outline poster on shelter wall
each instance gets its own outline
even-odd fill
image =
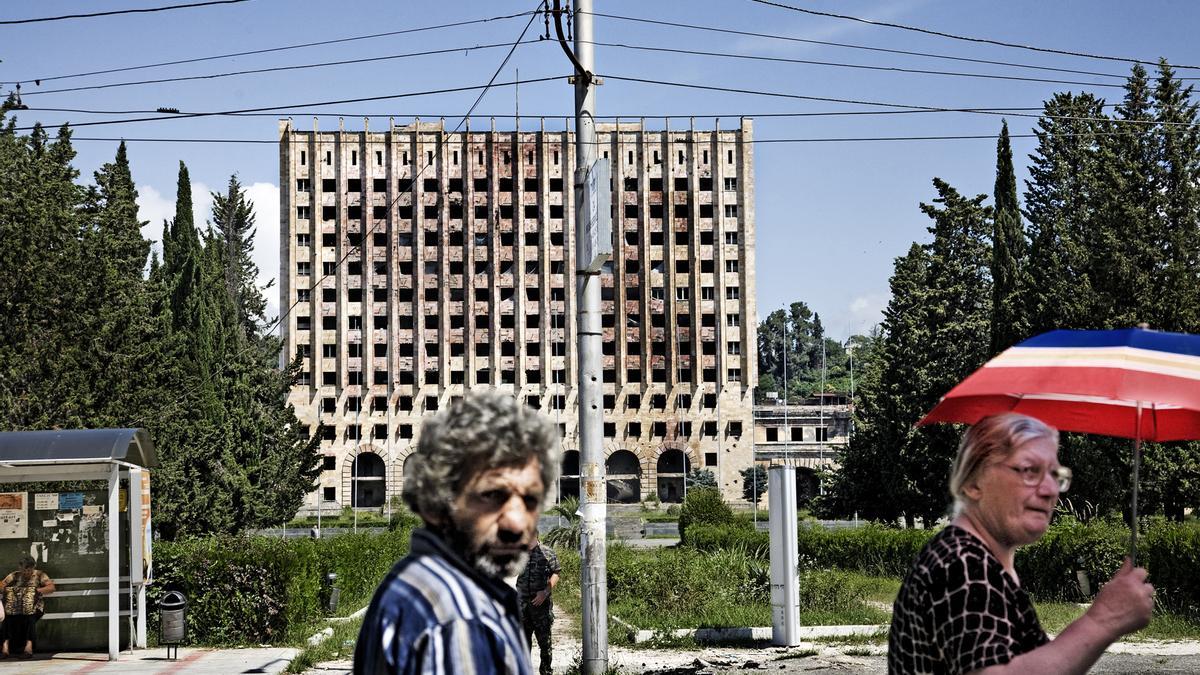
[[[83,507],[84,512],[79,522],[78,553],[82,555],[102,554],[106,553],[106,540],[107,530],[104,518],[104,507],[99,505]]]
[[[0,539],[22,539],[28,537],[27,492],[9,492],[0,494]]]

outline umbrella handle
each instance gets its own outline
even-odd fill
[[[1136,567],[1137,563],[1137,545],[1139,524],[1138,513],[1138,501],[1139,475],[1141,448],[1142,406],[1142,402],[1138,401],[1136,405],[1136,414],[1133,462],[1132,511],[1132,527],[1130,553],[1131,564]]]

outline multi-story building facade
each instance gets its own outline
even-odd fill
[[[820,489],[819,473],[836,469],[840,464],[841,455],[850,442],[853,417],[853,406],[848,396],[833,393],[815,395],[797,403],[784,404],[778,401],[755,406],[753,434],[756,461],[766,464],[784,464],[796,467],[799,497],[803,503],[817,495]]]
[[[498,386],[558,421],[564,437],[562,494],[578,493],[576,296],[572,132],[560,131],[495,130],[447,132],[442,122],[416,122],[379,131],[300,131],[285,119],[280,124],[281,200],[280,286],[285,354],[302,356],[301,379],[289,397],[303,423],[322,434],[323,471],[306,507],[376,506],[399,494],[422,418],[474,386]],[[752,384],[756,379],[752,121],[744,120],[732,130],[646,130],[642,123],[597,124],[601,155],[611,162],[615,255],[602,271],[604,438],[610,501],[633,502],[657,494],[668,502],[682,497],[685,473],[697,467],[713,471],[727,499],[741,499],[739,471],[753,462]]]

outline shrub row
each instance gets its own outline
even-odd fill
[[[1092,594],[1118,570],[1128,552],[1129,528],[1122,523],[1100,521],[1084,524],[1070,518],[1059,518],[1038,543],[1018,549],[1015,564],[1023,586],[1039,600],[1087,600],[1078,582],[1078,571],[1085,572]],[[878,576],[903,577],[934,531],[893,529],[877,526],[832,530],[801,524],[797,541],[801,568],[850,570]],[[1139,542],[1139,564],[1147,568],[1161,605],[1189,617],[1200,619],[1200,524],[1157,521],[1145,527]],[[723,524],[701,523],[690,525],[684,538],[690,547],[706,552],[733,551],[759,558],[769,558],[769,533],[756,531],[748,524],[737,521]]]
[[[323,539],[280,539],[262,536],[220,536],[176,542],[156,542],[154,552],[154,582],[148,589],[151,633],[158,634],[158,602],[167,591],[178,590],[187,598],[187,641],[194,645],[279,644],[296,640],[309,623],[323,615],[328,592],[321,579],[329,572],[337,573],[341,607],[357,605],[369,597],[391,566],[408,552],[410,531],[402,530],[380,534],[349,534]]]

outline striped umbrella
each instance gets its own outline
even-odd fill
[[[1130,552],[1136,560],[1138,478],[1141,440],[1164,441],[1200,439],[1200,336],[1135,328],[1103,331],[1057,330],[1033,337],[1001,353],[952,389],[917,426],[945,421],[972,424],[987,415],[1011,411],[1035,417],[1060,430],[1132,438],[1134,448],[1132,509],[1135,523]]]

